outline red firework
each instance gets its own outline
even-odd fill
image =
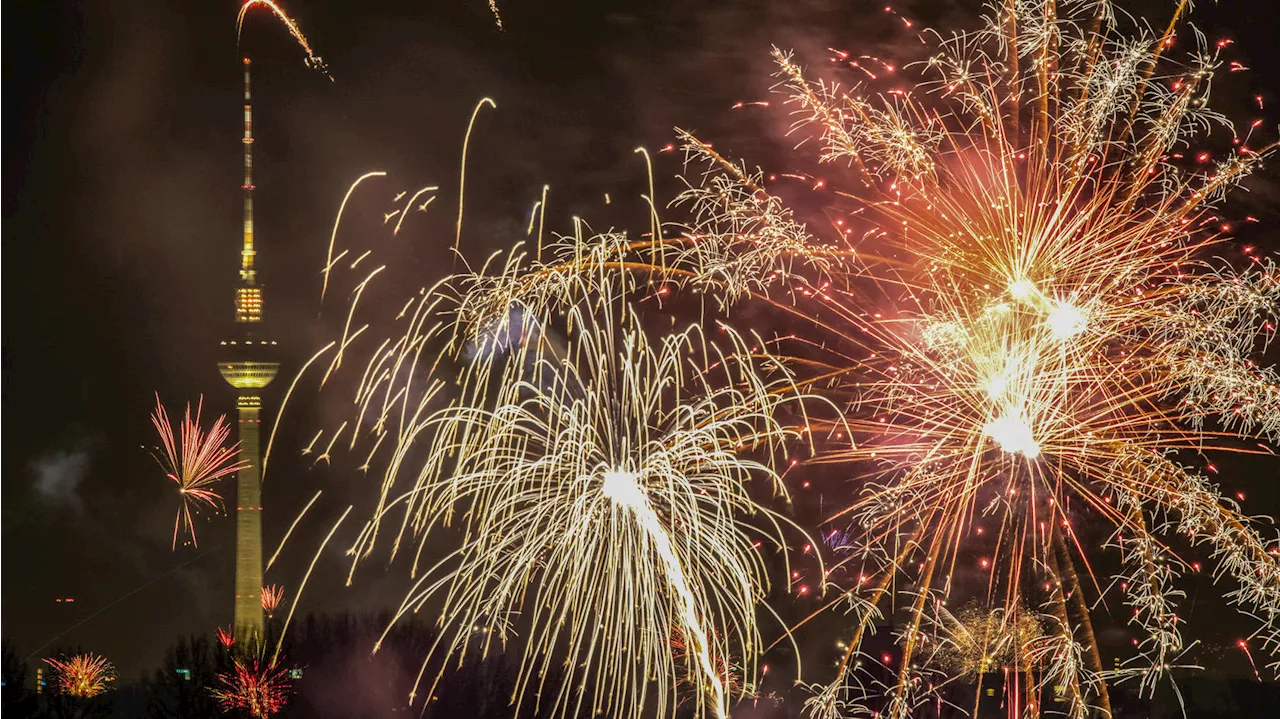
[[[279,712],[286,702],[290,693],[289,670],[274,663],[263,666],[255,659],[248,666],[240,660],[235,660],[234,671],[217,675],[221,687],[211,690],[223,711],[244,710],[254,717],[269,717]]]
[[[216,629],[215,635],[220,644],[228,649],[235,644],[234,632],[229,629],[223,629],[221,626]]]
[[[173,542],[174,549],[180,532],[184,529],[192,544],[196,546],[196,536],[193,522],[194,516],[202,505],[219,510],[222,506],[222,498],[210,488],[219,480],[248,466],[249,462],[235,459],[239,453],[239,444],[225,446],[229,437],[231,428],[224,415],[220,416],[206,434],[200,427],[201,399],[193,420],[189,402],[177,435],[157,394],[156,409],[151,418],[161,440],[163,453],[155,457],[168,477],[177,485],[181,503],[175,519]]]
[[[277,585],[269,585],[261,588],[261,603],[263,609],[270,617],[280,605],[283,598],[283,588]]]

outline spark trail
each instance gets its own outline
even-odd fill
[[[333,77],[329,74],[327,65],[322,58],[315,54],[308,41],[295,21],[285,13],[283,9],[273,0],[246,0],[240,9],[237,18],[237,45],[239,44],[246,15],[255,7],[262,7],[267,9],[277,17],[305,52],[307,66],[320,72],[333,82]]]
[[[637,482],[636,476],[628,471],[604,471],[602,490],[615,504],[629,512],[651,542],[660,559],[668,584],[679,599],[681,624],[687,631],[701,667],[703,677],[711,684],[714,714],[718,717],[728,717],[727,699],[720,673],[713,663],[706,630],[698,613],[695,595],[690,589],[683,570],[667,533],[649,502],[646,494]]]

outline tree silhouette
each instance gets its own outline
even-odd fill
[[[179,719],[190,717],[214,717],[219,715],[219,709],[209,689],[215,685],[217,673],[230,670],[231,664],[229,652],[206,635],[195,635],[181,640],[167,651],[162,667],[156,672],[151,684],[151,695],[148,710],[149,716]]]
[[[4,685],[0,690],[0,712],[12,717],[30,716],[36,712],[36,696],[27,665],[17,655],[16,649],[12,641],[5,638],[0,651],[0,676]]]

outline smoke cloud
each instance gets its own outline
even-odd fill
[[[90,468],[94,443],[90,440],[81,440],[70,447],[57,449],[38,456],[29,464],[33,474],[33,487],[36,497],[44,504],[59,508],[66,508],[81,514],[84,508],[80,487]]]

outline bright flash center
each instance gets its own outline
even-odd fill
[[[1010,294],[1016,299],[1023,301],[1029,300],[1037,296],[1038,292],[1033,282],[1023,279],[1010,282],[1009,289]]]
[[[1020,413],[1007,410],[1004,414],[984,426],[984,433],[995,441],[1003,451],[1011,453],[1020,453],[1029,459],[1035,459],[1040,454],[1040,449],[1032,434],[1031,429]]]
[[[1004,394],[1008,386],[1008,379],[1003,375],[996,375],[988,379],[983,386],[989,397],[994,400],[1001,398]]]
[[[638,482],[638,476],[634,473],[614,470],[604,472],[602,492],[617,504],[633,508],[644,506],[647,502],[647,497]]]
[[[1083,331],[1086,323],[1086,318],[1080,309],[1067,302],[1058,302],[1048,315],[1047,323],[1054,337],[1059,340],[1065,340]]]

